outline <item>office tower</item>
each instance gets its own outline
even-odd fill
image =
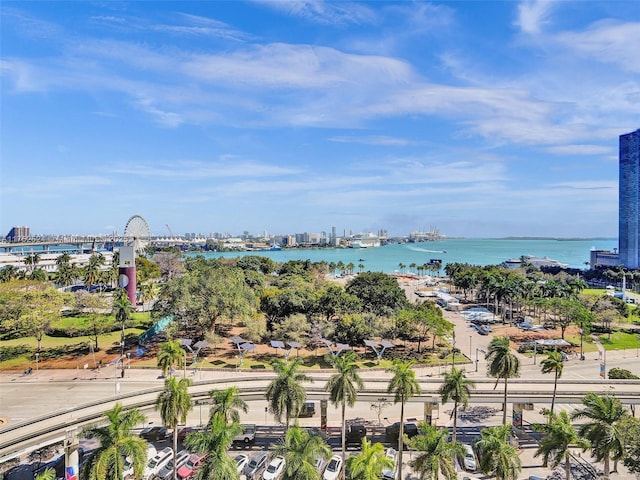
[[[640,265],[640,157],[640,129],[633,132],[620,136],[619,145],[619,248],[620,262],[629,269],[637,269]]]

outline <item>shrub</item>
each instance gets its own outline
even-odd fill
[[[0,362],[6,361],[30,353],[34,350],[26,345],[19,345],[15,346],[1,347],[0,350]]]
[[[628,370],[615,367],[609,370],[608,377],[609,375],[609,379],[640,379],[640,377],[634,374]]]

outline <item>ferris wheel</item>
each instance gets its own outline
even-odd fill
[[[144,218],[138,215],[131,216],[126,224],[124,231],[125,240],[128,245],[133,246],[136,252],[142,252],[146,246],[151,242],[151,233],[148,224]]]

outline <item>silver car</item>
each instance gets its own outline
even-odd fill
[[[163,480],[169,480],[173,478],[173,473],[174,469],[173,462],[172,458],[171,461],[161,468],[156,475],[156,478]],[[177,465],[176,469],[180,468],[184,463],[186,463],[190,456],[190,453],[185,450],[181,450],[177,455],[176,459]]]
[[[260,451],[255,454],[250,460],[244,469],[244,473],[247,479],[248,480],[255,480],[260,478],[260,475],[265,468],[269,460],[269,456],[268,452],[264,451]]]

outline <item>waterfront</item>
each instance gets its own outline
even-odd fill
[[[285,249],[277,251],[264,251],[209,253],[203,254],[209,258],[234,258],[239,256],[254,255],[265,256],[277,262],[285,262],[291,260],[309,260],[313,262],[327,261],[337,263],[341,261],[345,264],[354,263],[356,272],[360,270],[359,265],[363,265],[363,271],[378,271],[389,273],[399,271],[399,263],[405,264],[408,272],[410,264],[423,265],[434,259],[442,260],[442,269],[449,263],[461,262],[476,265],[497,265],[508,259],[527,255],[552,258],[573,268],[586,269],[591,249],[610,249],[617,248],[617,239],[582,239],[578,240],[534,239],[493,239],[457,238],[421,243],[392,244],[374,248],[356,249],[333,249],[329,248],[317,249]]]

